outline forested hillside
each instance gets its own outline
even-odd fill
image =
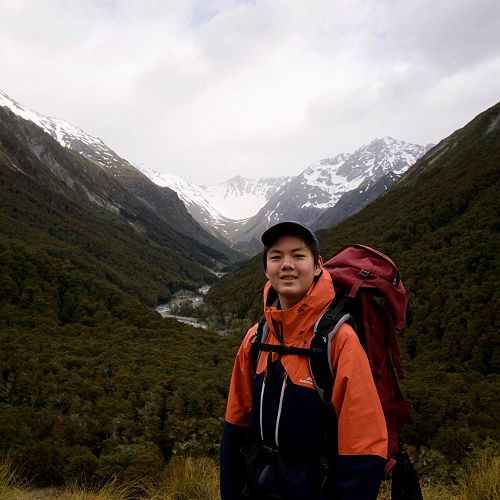
[[[57,484],[77,478],[90,482],[118,475],[131,479],[157,474],[172,453],[216,455],[235,342],[215,333],[194,329],[162,318],[150,307],[166,300],[179,288],[195,288],[216,278],[202,264],[229,262],[223,254],[176,230],[149,211],[145,202],[125,191],[112,177],[78,154],[64,149],[32,124],[19,121],[16,133],[13,117],[5,113],[0,123],[0,346],[0,455],[9,454],[26,478],[36,484]],[[103,194],[102,201],[122,202],[122,210],[118,213],[92,202],[89,187]],[[48,165],[60,171],[54,176]]]
[[[499,286],[500,250],[499,234],[500,214],[500,108],[498,104],[480,115],[432,149],[401,181],[368,207],[337,226],[318,232],[323,256],[327,257],[346,243],[362,243],[373,246],[390,255],[399,266],[409,295],[411,316],[409,325],[400,338],[407,377],[402,387],[413,402],[413,420],[405,429],[407,440],[421,452],[422,468],[440,466],[444,470],[461,461],[468,453],[480,447],[491,446],[500,434],[498,421],[500,384],[499,376],[500,294]],[[207,314],[217,315],[222,324],[241,318],[248,324],[260,318],[261,300],[260,292],[264,281],[261,257],[256,257],[213,287],[207,298]]]
[[[118,475],[131,480],[157,474],[173,452],[216,456],[226,391],[235,343],[216,334],[192,328],[167,320],[110,285],[47,250],[2,242],[0,246],[0,368],[0,451],[11,455],[27,477],[36,484],[59,484],[75,478],[93,481]]]
[[[238,254],[204,231],[192,218],[176,194],[167,188],[161,188],[155,185],[127,162],[115,155],[116,161],[109,166],[104,166],[62,146],[35,124],[11,113],[9,109],[0,106],[0,154],[2,158],[2,167],[22,175],[10,175],[5,184],[15,189],[20,182],[29,200],[40,191],[46,203],[55,195],[61,196],[74,207],[70,219],[87,219],[88,215],[101,226],[91,233],[103,233],[102,228],[110,224],[112,233],[118,227],[127,233],[132,229],[144,242],[146,246],[160,247],[173,256],[182,258],[177,267],[184,269],[187,261],[181,262],[184,257],[190,259],[189,272],[202,275],[207,271],[199,266],[219,268],[239,258]],[[87,239],[83,233],[73,240],[84,243]],[[15,204],[25,196],[14,196],[12,203]]]
[[[23,189],[30,180],[6,168],[0,179],[2,207],[0,214],[0,424],[0,452],[11,454],[26,476],[36,484],[57,484],[83,475],[90,481],[107,478],[117,474],[133,479],[158,472],[172,452],[216,455],[234,344],[218,335],[165,320],[134,297],[153,303],[162,295],[167,298],[169,287],[185,286],[205,276],[187,274],[180,258],[150,244],[132,231],[114,226],[112,220],[97,221],[91,213],[83,213],[72,202],[41,190]],[[8,184],[10,176],[21,176],[15,188]]]

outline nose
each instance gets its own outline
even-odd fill
[[[293,259],[285,256],[283,259],[282,264],[282,269],[292,269],[294,266]]]

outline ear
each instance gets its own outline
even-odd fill
[[[269,278],[270,280],[268,271],[266,268],[264,271],[265,272],[265,276],[266,276],[268,280]]]
[[[317,265],[316,266],[314,272],[314,277],[319,276],[319,274],[321,274],[323,264],[323,260],[321,256],[319,256]]]

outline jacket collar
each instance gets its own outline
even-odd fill
[[[284,310],[280,308],[277,294],[269,282],[265,285],[264,292],[264,312],[269,329],[278,340],[281,336],[281,332],[283,332],[283,341],[287,344],[303,338],[303,334],[312,328],[323,311],[329,306],[335,295],[332,280],[328,272],[322,272],[318,279],[314,282],[301,300],[291,308]],[[275,327],[278,331],[278,335],[276,334]]]

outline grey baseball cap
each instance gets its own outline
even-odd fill
[[[288,235],[296,235],[300,237],[305,241],[313,245],[317,251],[318,255],[320,254],[320,248],[318,240],[316,236],[312,230],[306,226],[296,221],[283,221],[269,228],[261,235],[261,240],[265,247],[269,247],[280,237]]]

